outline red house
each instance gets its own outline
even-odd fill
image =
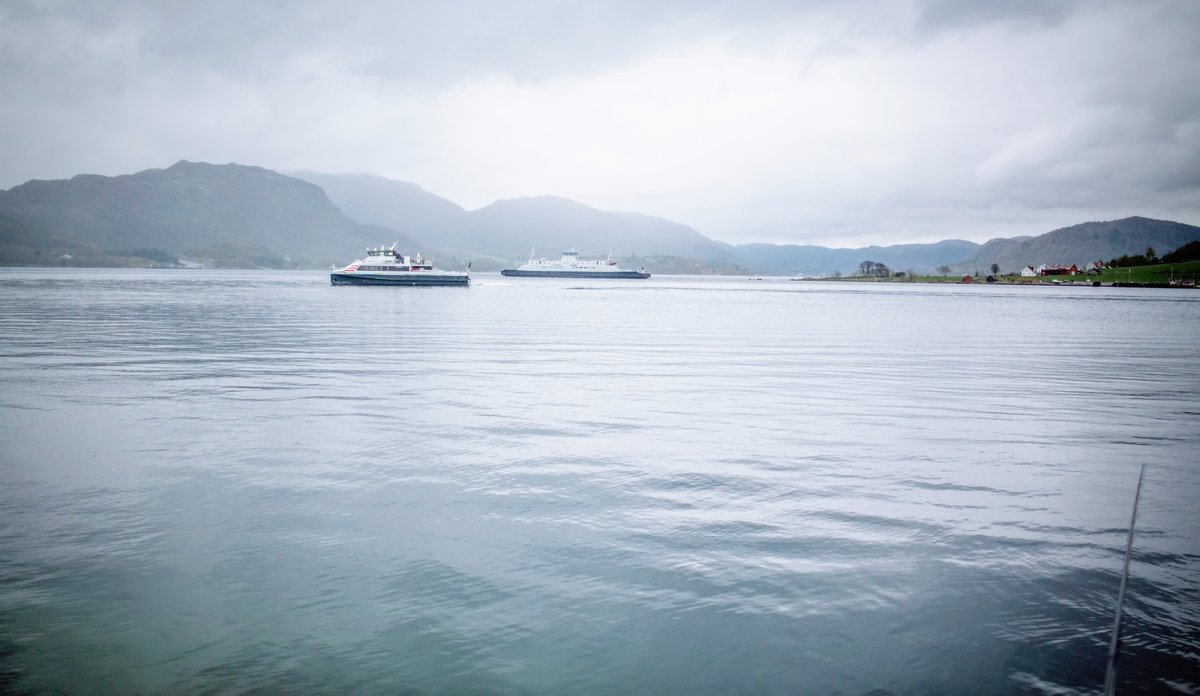
[[[1059,264],[1055,264],[1051,265],[1042,266],[1040,273],[1042,276],[1063,275],[1075,275],[1079,273],[1078,267],[1074,264],[1067,266]]]

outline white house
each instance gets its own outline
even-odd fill
[[[1025,266],[1021,272],[1021,276],[1026,277],[1036,277],[1040,273],[1031,266]]]

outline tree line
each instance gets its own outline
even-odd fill
[[[1182,262],[1200,260],[1200,240],[1196,240],[1186,244],[1171,252],[1164,254],[1161,258],[1157,256],[1153,247],[1149,246],[1143,254],[1125,255],[1109,260],[1107,264],[1110,268],[1120,268],[1151,265],[1165,263],[1178,263]]]
[[[859,264],[859,271],[858,275],[865,277],[891,277],[891,271],[884,263],[865,260]]]
[[[1195,240],[1159,257],[1151,245],[1143,254],[1123,255],[1106,262],[1109,268],[1120,268],[1167,263],[1178,263],[1190,261],[1200,261],[1200,240]],[[855,275],[862,277],[884,277],[912,275],[912,272],[899,271],[894,274],[886,264],[865,259],[859,265]],[[951,273],[952,269],[948,264],[936,267],[937,272],[945,276]],[[991,263],[990,268],[992,275],[998,276],[1000,268],[998,263]],[[980,275],[977,270],[975,276]]]

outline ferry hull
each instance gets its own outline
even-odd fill
[[[518,277],[563,278],[582,278],[593,279],[604,278],[627,279],[645,279],[650,277],[651,273],[635,271],[621,271],[613,272],[591,271],[553,270],[532,270],[506,269],[501,271],[502,276]]]
[[[330,281],[332,285],[424,286],[469,286],[470,280],[469,275],[444,275],[433,273],[392,273],[382,274],[357,272],[353,273],[339,272],[331,272]]]

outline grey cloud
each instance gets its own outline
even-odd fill
[[[815,183],[800,173],[789,180],[755,182],[749,188],[770,193],[757,200],[724,199],[721,191],[684,192],[667,210],[642,207],[643,212],[670,215],[720,239],[779,238],[808,235],[880,242],[888,234],[968,236],[958,221],[973,220],[993,233],[1020,233],[1019,219],[1071,224],[1069,217],[1176,211],[1176,219],[1200,215],[1200,44],[1200,4],[1191,0],[1151,0],[1140,2],[898,0],[894,2],[737,0],[589,3],[470,0],[460,2],[367,0],[349,5],[332,0],[178,3],[144,0],[47,3],[11,0],[0,6],[0,94],[0,131],[6,156],[0,163],[0,187],[34,178],[90,172],[117,174],[186,158],[311,168],[350,157],[346,141],[295,143],[313,132],[336,133],[339,124],[314,124],[293,113],[310,99],[318,103],[328,85],[364,79],[363,89],[429,96],[478,76],[501,75],[518,82],[565,81],[627,66],[676,43],[719,37],[741,52],[787,50],[794,36],[817,37],[807,56],[814,65],[864,56],[910,55],[947,46],[968,50],[976,38],[1002,36],[986,45],[1038,46],[1043,55],[1015,63],[1013,79],[971,96],[1003,109],[1013,101],[1032,100],[1035,108],[1015,110],[1011,123],[996,120],[990,133],[955,128],[930,160],[899,168],[890,180],[846,181],[837,201],[801,195]],[[444,143],[423,143],[423,133],[362,133],[404,154],[419,142],[436,159]],[[1068,124],[1025,157],[1004,158],[1006,146],[1058,124]],[[897,78],[945,97],[935,75],[909,74]],[[958,84],[971,82],[958,65],[943,69]],[[1014,56],[999,52],[983,58],[1007,66]],[[857,196],[864,185],[879,189],[871,201]],[[343,171],[361,171],[362,163],[343,162]],[[998,163],[984,176],[979,173],[991,157]],[[927,143],[894,143],[898,150]]]
[[[217,0],[200,3],[165,3],[148,0],[113,0],[49,5],[31,0],[16,0],[7,8],[9,32],[31,33],[59,31],[65,23],[94,36],[123,35],[132,37],[143,60],[160,62],[182,73],[208,72],[253,77],[284,65],[297,55],[324,53],[362,73],[411,87],[435,87],[481,73],[500,73],[520,81],[591,72],[627,62],[673,41],[718,33],[749,42],[835,8],[841,15],[859,13],[860,2],[793,3],[776,0],[689,2],[684,1],[577,3],[519,0],[501,3],[488,0],[394,2],[387,0],[365,0],[349,6],[337,0],[310,0],[306,2]],[[5,62],[20,62],[23,56],[8,54]],[[103,61],[109,56],[97,54],[90,57]]]
[[[935,32],[948,29],[959,29],[1001,23],[1032,26],[1061,24],[1080,4],[1080,0],[926,0],[918,5],[917,30],[925,32]]]

